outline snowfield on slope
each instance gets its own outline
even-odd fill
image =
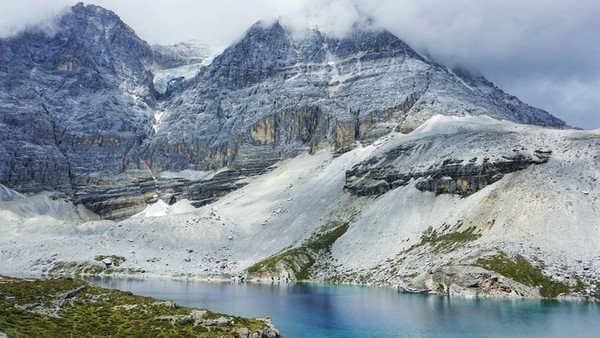
[[[451,261],[460,261],[491,249],[543,260],[548,271],[564,269],[592,274],[600,270],[600,131],[557,130],[516,124],[485,117],[457,117],[435,116],[410,134],[391,133],[368,145],[358,145],[352,150],[338,156],[325,149],[312,154],[305,154],[280,162],[268,173],[251,178],[249,184],[202,208],[195,209],[185,201],[169,206],[161,200],[134,217],[118,222],[96,219],[88,212],[48,193],[25,198],[3,197],[20,195],[1,186],[0,219],[0,272],[44,273],[58,261],[93,261],[97,255],[118,255],[126,259],[122,266],[141,271],[148,276],[201,278],[242,275],[248,266],[288,248],[297,246],[328,223],[348,210],[354,210],[349,228],[332,246],[329,266],[314,274],[323,278],[356,272],[373,271],[381,283],[393,283],[402,276],[426,271]],[[375,158],[405,144],[427,144],[411,155],[397,159],[393,166],[415,170],[447,159],[498,158],[517,151],[543,150],[552,152],[548,162],[511,173],[467,197],[419,191],[414,182],[391,190],[378,197],[354,196],[344,189],[346,171],[361,162]],[[473,227],[481,231],[481,237],[451,253],[440,255],[434,253],[398,259],[399,255],[420,242],[423,234],[430,229],[440,229],[449,225],[462,229]]]

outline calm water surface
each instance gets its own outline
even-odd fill
[[[542,301],[473,300],[431,296],[398,294],[394,289],[307,284],[285,285],[270,285],[223,283],[208,283],[160,280],[92,279],[95,284],[157,298],[174,300],[177,304],[206,308],[214,311],[249,317],[270,316],[284,337],[600,337],[600,306],[593,303],[575,303]]]

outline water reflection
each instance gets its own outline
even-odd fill
[[[209,308],[216,311],[243,316],[271,316],[275,324],[289,337],[484,337],[537,337],[596,336],[600,330],[600,309],[596,304],[537,301],[484,300],[398,294],[392,289],[308,284],[282,285],[215,283],[205,283],[161,280],[93,279],[94,283],[107,287],[116,288],[154,297],[173,300],[180,304]]]

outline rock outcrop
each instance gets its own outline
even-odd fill
[[[374,157],[355,166],[346,172],[346,189],[353,194],[360,196],[380,195],[398,187],[405,186],[414,181],[417,190],[433,192],[437,195],[442,194],[453,194],[463,196],[468,196],[499,180],[506,174],[525,169],[533,164],[537,165],[546,163],[550,157],[551,151],[537,149],[530,154],[524,149],[512,149],[514,155],[504,155],[493,160],[488,157],[481,159],[475,157],[468,159],[448,158],[440,159],[424,170],[420,168],[407,170],[402,160],[418,152],[426,152],[429,147],[426,143],[401,145],[384,153],[382,157]]]
[[[184,199],[188,199],[194,207],[200,207],[214,201],[220,197],[247,184],[247,178],[264,173],[266,168],[253,169],[225,170],[217,173],[213,176],[205,179],[192,180],[180,177],[150,177],[147,172],[137,172],[137,176],[130,172],[126,175],[117,175],[102,179],[97,177],[93,180],[88,177],[87,183],[75,187],[76,192],[73,197],[75,203],[84,205],[90,210],[104,218],[115,219],[124,218],[142,211],[147,205],[156,202],[159,198],[172,204]]]
[[[469,266],[446,266],[437,269],[426,274],[424,284],[428,289],[430,294],[438,294],[462,297],[477,297],[484,298],[488,297],[499,298],[540,298],[539,291],[535,288],[524,285],[495,273],[479,267]]]

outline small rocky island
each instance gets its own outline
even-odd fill
[[[129,292],[100,288],[82,280],[70,278],[42,279],[22,279],[0,276],[0,337],[47,337],[72,336],[83,337],[92,336],[165,337],[280,337],[279,331],[274,327],[269,318],[244,318],[216,313],[206,310],[180,306],[171,301],[166,301],[134,295]]]

